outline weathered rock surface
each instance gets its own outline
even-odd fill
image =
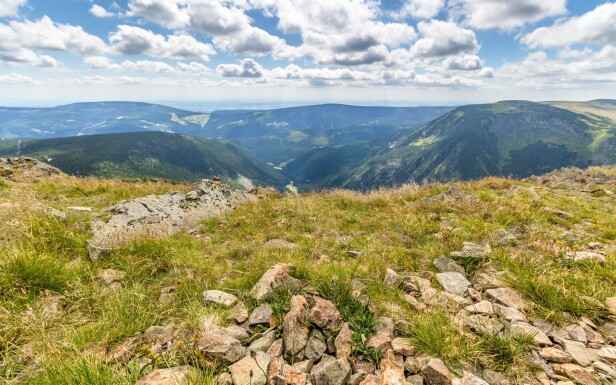
[[[262,304],[254,309],[250,315],[249,320],[249,326],[264,325],[269,325],[272,319],[273,313],[271,306],[268,304]]]
[[[245,349],[238,340],[226,334],[221,330],[217,328],[212,328],[202,334],[197,343],[198,348],[206,358],[213,361],[217,361],[226,365],[234,363],[244,356],[245,353]]]
[[[289,312],[284,317],[282,328],[283,332],[282,336],[285,348],[285,354],[290,357],[294,357],[300,362],[303,358],[303,351],[308,341],[309,336],[308,319],[309,306],[305,298],[299,295],[296,295],[291,298],[291,303]]]
[[[122,244],[128,241],[137,235],[147,235],[151,237],[163,237],[171,235],[177,232],[195,227],[198,223],[206,218],[222,214],[231,210],[240,204],[258,200],[257,196],[244,191],[234,189],[219,182],[204,179],[194,190],[186,194],[175,192],[164,194],[159,196],[151,195],[145,197],[123,201],[106,210],[113,217],[106,223],[98,221],[92,224],[94,236],[88,241],[91,260],[97,259],[101,252]]]
[[[203,292],[202,297],[203,302],[207,304],[213,304],[221,306],[225,308],[229,308],[235,305],[238,301],[237,296],[218,290],[207,290]]]
[[[249,384],[254,385],[266,385],[267,381],[267,372],[271,359],[268,355],[262,352],[256,352],[254,357],[250,356],[243,358],[229,367],[229,371],[232,377],[233,383],[237,385]]]
[[[471,284],[463,275],[457,272],[446,272],[444,273],[440,273],[436,275],[438,281],[446,292],[462,297],[466,294],[467,291]]]
[[[348,323],[344,323],[335,340],[334,344],[335,342],[336,356],[338,358],[345,358],[350,356],[351,352],[351,343],[353,339],[353,333],[350,329]]]
[[[341,320],[341,316],[339,312],[334,303],[328,300],[318,297],[314,297],[314,306],[310,310],[310,316],[312,321],[319,327],[323,329],[332,328],[336,328],[340,324]]]
[[[549,338],[545,333],[536,327],[527,323],[521,322],[516,322],[511,324],[510,329],[513,334],[532,336],[535,343],[540,346],[549,346],[553,345],[552,341]]]
[[[453,376],[449,370],[441,360],[437,358],[434,358],[429,361],[427,365],[421,369],[421,373],[424,377],[427,384],[432,385],[448,385],[452,384]]]
[[[561,375],[586,385],[599,385],[599,382],[594,375],[594,371],[591,369],[587,369],[577,365],[573,364],[556,364],[553,366],[555,374]]]
[[[522,298],[518,292],[513,289],[509,288],[498,288],[494,289],[490,289],[486,290],[486,294],[490,297],[502,304],[506,306],[511,307],[517,310],[522,310],[526,308],[527,304]]]
[[[287,289],[293,292],[298,291],[301,287],[301,281],[291,276],[294,273],[295,269],[291,264],[277,264],[267,270],[251,290],[251,293],[256,300],[260,302],[267,300],[277,289]]]
[[[451,259],[443,256],[435,258],[433,262],[434,266],[441,272],[456,272],[464,276],[465,272],[464,268]]]
[[[135,385],[187,385],[189,382],[189,367],[185,366],[183,367],[179,367],[163,369],[157,369],[147,375],[138,381]]]
[[[456,252],[452,252],[450,255],[455,258],[482,258],[488,256],[491,252],[491,247],[488,245],[481,245],[471,242],[464,242],[461,250]]]
[[[312,385],[345,385],[349,379],[352,371],[350,363],[348,362],[346,358],[342,358],[334,360],[328,362],[324,365],[311,373],[310,378]]]

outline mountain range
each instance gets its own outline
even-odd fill
[[[341,187],[364,190],[410,182],[468,180],[495,175],[522,177],[543,173],[565,166],[584,166],[616,163],[616,100],[595,100],[587,102],[553,102],[505,101],[497,103],[454,107],[418,107],[406,108],[349,106],[332,104],[258,111],[217,111],[205,114],[145,103],[82,103],[46,109],[0,108],[0,138],[36,138],[36,140],[6,140],[0,143],[0,155],[30,155],[46,160],[69,173],[110,177],[153,177],[187,182],[216,173],[233,182],[242,176],[256,183],[281,186],[291,180],[303,190]],[[167,131],[166,136],[151,131]],[[40,139],[67,136],[72,138]]]

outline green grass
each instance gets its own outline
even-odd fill
[[[526,354],[533,345],[533,337],[525,335],[513,335],[515,336],[496,334],[489,334],[481,336],[479,340],[479,348],[481,352],[483,360],[486,361],[488,367],[500,372],[506,372],[520,366],[523,355]]]

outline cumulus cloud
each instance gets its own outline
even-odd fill
[[[474,54],[480,49],[475,34],[472,30],[464,29],[452,22],[447,22],[433,19],[427,22],[423,21],[418,24],[418,28],[422,36],[411,48],[411,53],[413,56],[426,58],[435,57],[441,57],[457,55],[464,53]]]
[[[156,57],[176,59],[189,59],[191,58],[208,61],[210,56],[217,53],[210,44],[200,42],[192,36],[185,34],[178,34],[170,35],[166,37],[138,27],[123,25],[119,25],[117,31],[112,33],[109,39],[115,52],[128,55],[138,55],[145,54]]]
[[[471,71],[478,70],[483,68],[483,62],[478,56],[474,55],[463,55],[461,56],[452,56],[445,59],[443,64],[446,69],[452,70],[456,70]]]
[[[101,56],[96,56],[92,57],[88,57],[84,58],[84,63],[93,69],[113,70],[115,71],[124,69],[124,70],[144,72],[156,73],[175,72],[175,68],[166,63],[158,61],[143,60],[135,61],[126,60],[119,64],[115,63],[109,58]]]
[[[0,3],[0,17],[16,16],[20,7],[26,4],[28,0],[2,0]]]
[[[466,24],[472,27],[480,29],[490,29],[494,28],[509,31],[527,24],[539,21],[548,17],[561,15],[567,13],[566,0],[516,0],[512,1],[502,0],[454,0],[449,4],[453,4],[454,13],[457,13],[464,17]]]
[[[192,62],[188,63],[179,62],[176,64],[177,70],[183,73],[197,75],[204,74],[210,72],[210,69],[206,66],[200,63],[196,62]]]
[[[16,73],[12,73],[10,74],[4,75],[0,75],[0,83],[9,84],[15,84],[32,83],[34,82],[32,78],[21,74]]]
[[[429,19],[434,17],[438,15],[443,8],[445,4],[445,0],[407,0],[399,12],[393,15],[398,18],[402,18],[410,16],[417,19]]]
[[[90,68],[95,69],[118,70],[122,69],[119,64],[113,63],[113,61],[107,57],[103,56],[92,56],[84,58],[84,64],[88,65]]]
[[[97,4],[93,4],[89,11],[91,14],[97,17],[102,18],[108,18],[113,17],[116,15],[113,13],[108,11],[104,8],[101,6]]]
[[[240,64],[221,64],[217,66],[216,70],[221,76],[226,77],[259,78],[263,76],[263,69],[261,65],[256,62],[253,59],[247,58],[240,62]]]
[[[528,46],[532,48],[555,48],[568,46],[574,44],[609,44],[616,41],[616,3],[606,3],[585,14],[562,21],[548,27],[541,27],[522,37],[521,41]]]

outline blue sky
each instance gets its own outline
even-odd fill
[[[360,104],[453,104],[511,99],[550,100],[587,100],[597,98],[616,98],[616,2],[573,0],[168,0],[0,0],[0,105],[48,104],[97,100],[127,100],[195,102],[266,102],[277,103],[346,102]]]

